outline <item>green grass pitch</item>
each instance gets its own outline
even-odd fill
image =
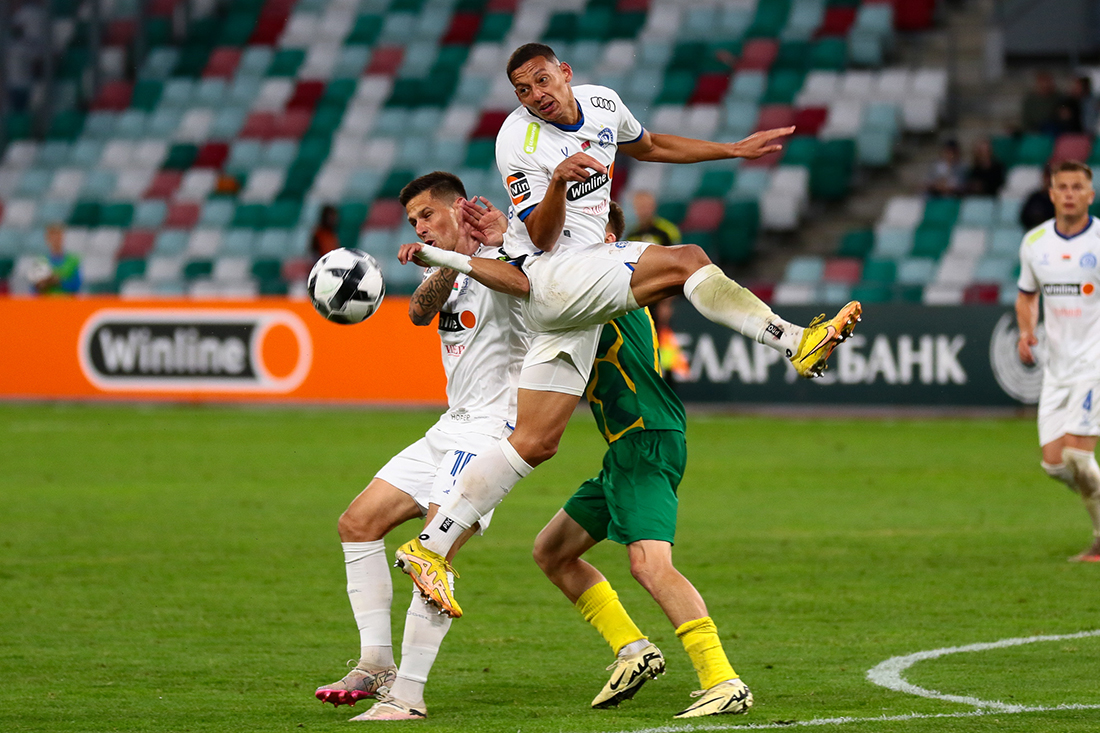
[[[340,512],[386,459],[422,434],[435,418],[433,413],[346,410],[0,405],[0,731],[338,731],[367,706],[325,707],[311,696],[315,687],[339,678],[358,649],[334,523]],[[974,707],[877,688],[866,679],[866,671],[892,655],[1018,637],[1100,629],[1100,567],[1065,562],[1088,542],[1088,522],[1079,500],[1040,472],[1033,420],[832,420],[693,416],[675,559],[706,599],[731,659],[757,696],[751,715],[701,720],[702,725],[734,726],[831,718],[968,713]],[[659,609],[629,577],[623,547],[607,544],[591,552],[640,626],[666,652],[669,672],[615,711],[592,711],[587,704],[605,681],[610,649],[537,569],[530,557],[531,540],[577,484],[597,470],[604,446],[585,415],[575,417],[557,457],[522,483],[502,506],[487,537],[473,540],[458,558],[458,593],[467,615],[452,626],[426,691],[429,721],[390,727],[444,732],[507,731],[570,733],[687,728],[671,719],[697,685],[691,665]],[[1032,706],[1100,705],[1100,636],[950,656],[919,663],[906,674],[911,683],[946,693]],[[1046,712],[833,723],[822,729],[862,731],[1096,731],[1100,709],[1063,709]],[[397,647],[410,584],[394,570]],[[389,552],[416,530],[411,524],[390,536]]]

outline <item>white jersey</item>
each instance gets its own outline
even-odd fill
[[[442,360],[447,380],[448,411],[440,420],[440,424],[449,424],[458,429],[473,429],[488,432],[515,425],[519,372],[530,340],[521,313],[521,300],[493,291],[461,273],[455,280],[451,294],[440,310],[438,321]],[[481,248],[476,256],[493,258],[501,255],[500,249]],[[435,271],[433,267],[425,273],[425,278]]]
[[[605,165],[609,173],[594,173],[587,181],[570,183],[566,195],[566,216],[563,230],[553,251],[575,244],[585,245],[604,241],[611,194],[611,182],[618,145],[639,140],[645,130],[612,89],[595,85],[578,85],[572,89],[582,117],[575,125],[561,125],[540,119],[521,106],[509,115],[497,136],[495,153],[497,166],[511,199],[506,248],[514,257],[536,251],[523,221],[544,197],[554,171],[561,162],[574,154],[584,152]]]
[[[1100,256],[1100,225],[1092,217],[1083,232],[1068,238],[1057,232],[1054,219],[1050,220],[1025,234],[1020,251],[1021,271],[1018,283],[1019,290],[1028,293],[1042,292],[1044,320],[1048,347],[1045,379],[1066,383],[1100,378],[1100,268],[1097,261]]]

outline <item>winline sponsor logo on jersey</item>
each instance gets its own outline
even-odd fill
[[[614,165],[612,164],[607,173],[595,173],[586,180],[575,184],[569,188],[566,194],[567,201],[575,201],[594,192],[609,182],[612,178],[614,174]]]
[[[287,393],[301,385],[312,366],[312,343],[307,327],[294,312],[279,310],[257,310],[155,309],[137,308],[97,310],[84,324],[79,338],[79,358],[82,371],[91,384],[107,392],[206,392]]]
[[[1048,296],[1078,296],[1083,294],[1088,295],[1092,294],[1094,288],[1091,283],[1086,283],[1083,288],[1082,283],[1048,283],[1043,285],[1043,293]]]
[[[439,313],[438,330],[442,332],[456,332],[473,328],[476,324],[476,316],[472,311],[466,310],[459,313],[451,313],[442,311]]]

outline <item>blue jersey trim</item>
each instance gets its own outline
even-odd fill
[[[620,144],[630,144],[641,140],[645,133],[645,128],[643,127],[641,132],[636,139],[623,142],[620,142]]]
[[[1033,295],[1037,293],[1039,291],[1032,291],[1021,288],[1018,287],[1018,291],[1021,293],[1029,295]]]
[[[582,128],[585,121],[584,114],[579,102],[576,102],[577,109],[580,116],[577,123],[570,125],[559,124],[548,120],[543,120],[545,121],[561,130],[568,132],[575,132]]]
[[[1079,232],[1073,235],[1067,236],[1058,231],[1056,220],[1052,228],[1055,234],[1066,241],[1073,239],[1087,232],[1091,227],[1094,221],[1093,217],[1090,214],[1088,225]]]
[[[537,206],[537,204],[517,213],[518,218],[523,222],[529,215]]]

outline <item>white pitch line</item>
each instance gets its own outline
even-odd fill
[[[817,718],[801,721],[778,723],[715,724],[699,725],[665,726],[641,729],[619,731],[618,733],[690,733],[694,731],[728,731],[751,730],[784,729],[798,727],[811,727],[873,722],[890,722],[925,719],[958,718],[966,718],[999,715],[1070,710],[1100,710],[1100,704],[1062,704],[1055,706],[1019,706],[1014,710],[1000,710],[982,709],[964,712],[933,714],[912,713],[871,717],[853,717]]]
[[[987,701],[968,696],[951,695],[913,685],[904,679],[902,673],[918,662],[958,653],[985,651],[1041,642],[1046,642],[1100,636],[1100,629],[1063,635],[1047,635],[1005,639],[993,642],[975,644],[924,651],[902,656],[892,657],[877,665],[867,672],[867,679],[877,685],[896,691],[928,698],[969,705],[981,709],[989,709],[1007,712],[1028,712],[1031,707],[995,701]]]
[[[871,722],[888,722],[925,719],[982,717],[981,716],[1074,710],[1100,710],[1100,704],[1062,704],[1054,706],[1031,706],[1007,704],[999,701],[985,701],[974,697],[950,695],[912,685],[901,676],[904,671],[918,662],[957,653],[984,651],[1041,642],[1058,641],[1100,636],[1100,629],[1063,635],[1049,635],[1004,639],[999,641],[944,648],[893,657],[877,665],[866,673],[868,680],[877,685],[896,691],[944,701],[971,705],[977,708],[973,711],[933,714],[913,713],[872,717],[852,717],[818,718],[800,721],[770,723],[688,724],[619,731],[618,733],[690,733],[696,731],[726,731],[779,729],[797,727],[810,727]]]

